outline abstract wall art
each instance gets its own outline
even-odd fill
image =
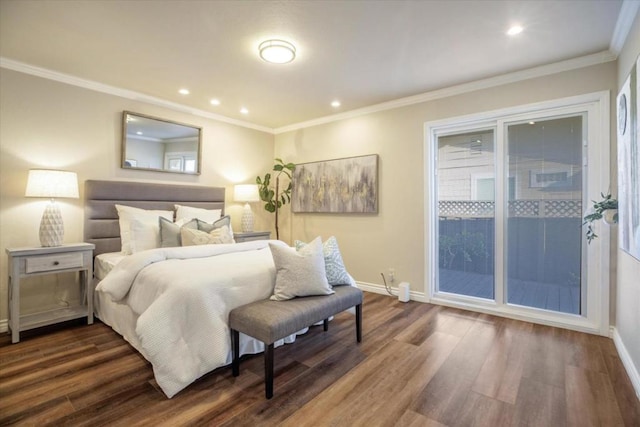
[[[369,155],[325,161],[297,164],[293,175],[292,206],[293,213],[378,213],[378,154]]]

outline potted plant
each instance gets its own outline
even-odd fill
[[[275,221],[276,239],[279,239],[278,214],[278,210],[287,203],[291,201],[290,197],[292,188],[292,173],[295,169],[296,165],[293,163],[286,163],[282,160],[276,157],[272,171],[275,172],[273,177],[271,173],[266,173],[262,179],[259,175],[256,179],[258,186],[260,199],[265,202],[264,209],[269,212],[275,213]],[[284,189],[280,185],[280,175],[285,174],[289,180],[288,185]]]
[[[593,201],[593,206],[584,217],[584,221],[582,225],[587,225],[586,237],[589,244],[594,238],[598,237],[595,233],[593,227],[593,222],[600,219],[604,219],[604,221],[610,224],[617,223],[618,221],[618,215],[617,211],[618,207],[618,201],[609,194],[605,195],[601,193],[602,200],[597,202]]]

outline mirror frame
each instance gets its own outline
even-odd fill
[[[121,154],[121,169],[148,171],[171,173],[191,175],[201,175],[202,153],[202,127],[147,115],[129,111],[123,111],[122,118],[122,131]],[[194,129],[198,131],[196,172],[190,172],[178,171],[161,168],[150,168],[126,165],[127,141],[127,133],[128,123],[127,118],[129,115],[146,119],[153,120],[170,124],[175,125],[183,126]]]

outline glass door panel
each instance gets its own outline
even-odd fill
[[[438,270],[437,291],[494,300],[494,294],[495,190],[495,146],[494,129],[441,136],[437,138],[438,255]]]
[[[507,125],[507,170],[509,189],[507,193],[506,226],[506,294],[508,303],[572,314],[581,314],[581,283],[583,172],[582,168],[584,123],[582,115]]]

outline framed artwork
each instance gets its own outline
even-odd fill
[[[638,95],[640,91],[638,80],[638,68],[640,68],[640,58],[625,81],[616,99],[617,117],[616,121],[618,145],[618,193],[619,247],[640,261],[640,149],[638,139],[638,135],[640,131],[640,102]]]
[[[378,213],[378,154],[309,163],[297,164],[294,172],[291,204],[293,212],[300,213]]]

